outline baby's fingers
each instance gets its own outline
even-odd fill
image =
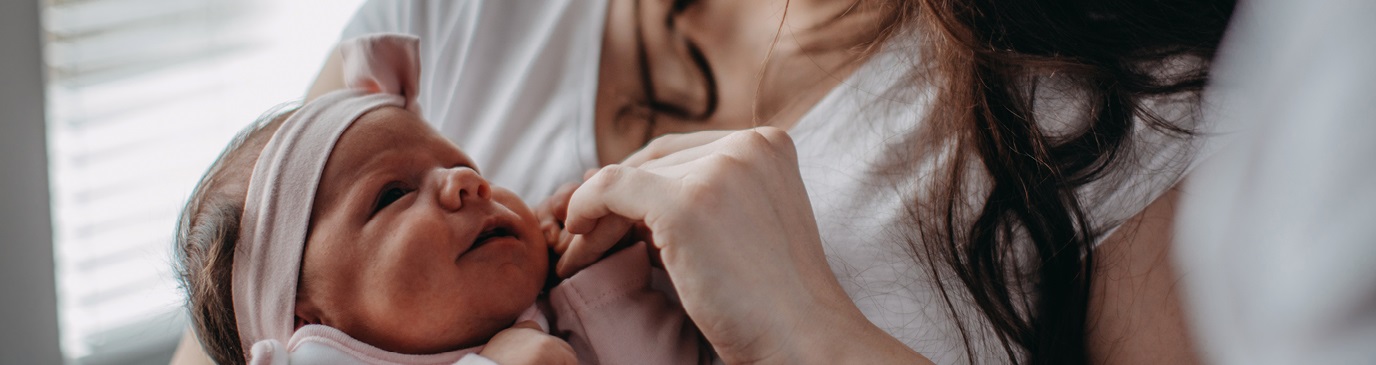
[[[545,236],[547,243],[553,247],[558,247],[565,220],[567,216],[567,209],[569,200],[573,193],[582,183],[569,183],[561,186],[549,197],[536,208],[535,213],[540,222],[540,227]]]
[[[556,272],[560,277],[567,278],[583,268],[599,259],[625,236],[633,226],[633,222],[619,216],[609,215],[599,220],[593,231],[585,234],[574,235],[566,247],[556,247],[563,249],[560,260],[556,266]]]

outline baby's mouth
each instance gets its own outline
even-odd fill
[[[503,238],[516,238],[515,230],[505,224],[485,228],[474,240],[469,249],[471,251],[476,249],[493,240]]]

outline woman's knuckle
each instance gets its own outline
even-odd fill
[[[749,130],[742,131],[741,139],[745,145],[751,148],[762,148],[770,145],[770,140],[757,129],[751,129]]]
[[[791,153],[796,152],[796,146],[791,136],[786,131],[779,129],[772,129],[767,136],[770,140],[775,148]]]
[[[686,180],[683,185],[683,197],[686,202],[690,203],[711,205],[716,203],[719,199],[720,193],[712,182],[696,180]]]
[[[738,173],[748,167],[747,163],[738,157],[726,154],[715,154],[705,157],[710,167],[707,171],[713,177]]]
[[[771,126],[761,126],[763,127],[756,128],[755,131],[764,137],[772,141],[778,139],[783,138],[787,138],[788,136],[787,132],[783,129]]]
[[[643,153],[647,153],[650,158],[658,158],[668,154],[671,148],[679,138],[683,138],[678,134],[665,134],[652,139],[642,149]]]
[[[583,184],[597,190],[606,190],[623,178],[630,168],[623,165],[616,164],[603,167],[592,178]]]

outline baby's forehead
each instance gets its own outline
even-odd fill
[[[341,139],[348,138],[352,135],[365,134],[359,132],[364,130],[367,134],[386,133],[430,132],[431,130],[421,117],[408,110],[393,106],[383,106],[366,112],[360,115],[342,135]]]
[[[324,171],[326,177],[362,167],[366,163],[383,155],[391,162],[402,160],[437,160],[436,163],[472,165],[472,161],[462,150],[442,136],[419,116],[409,110],[396,107],[381,107],[362,114],[348,127],[337,141],[331,152]]]
[[[461,151],[437,132],[417,114],[405,109],[387,106],[379,108],[363,113],[350,125],[336,142],[331,158],[342,150],[348,152],[363,148],[378,150],[390,150],[419,148]]]

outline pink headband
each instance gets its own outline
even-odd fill
[[[285,121],[265,147],[256,163],[249,186],[232,266],[232,288],[234,309],[242,346],[246,352],[258,341],[273,340],[287,343],[295,328],[294,306],[300,269],[313,201],[323,169],[337,140],[352,123],[366,112],[385,106],[396,106],[419,112],[415,100],[419,75],[418,38],[404,35],[376,35],[347,40],[339,46],[344,63],[344,79],[348,88],[329,93],[305,105]]]

